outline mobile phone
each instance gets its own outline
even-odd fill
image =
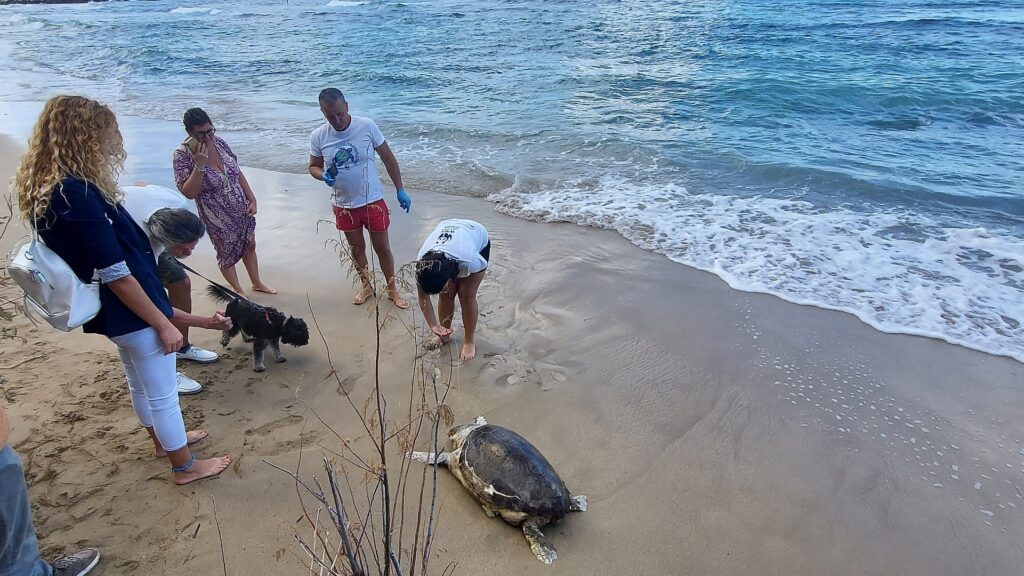
[[[194,137],[190,136],[183,142],[194,155],[198,148],[199,142]]]

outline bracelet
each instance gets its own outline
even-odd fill
[[[190,453],[190,457],[188,461],[184,464],[180,466],[172,466],[171,468],[172,472],[176,472],[180,473],[187,472],[193,465],[195,461],[195,455]]]
[[[203,173],[203,169],[198,167],[199,166],[194,165],[192,171],[194,173],[198,173],[202,174]]]

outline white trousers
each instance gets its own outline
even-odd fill
[[[134,409],[143,427],[152,427],[164,450],[170,452],[186,446],[187,438],[176,387],[176,353],[165,354],[161,342],[155,329],[148,328],[128,334],[110,338],[116,346],[124,367]]]

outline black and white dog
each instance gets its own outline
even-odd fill
[[[273,307],[259,305],[236,295],[220,286],[212,285],[208,287],[208,294],[217,301],[228,303],[224,313],[232,320],[233,325],[230,330],[224,331],[220,342],[223,346],[227,346],[231,338],[240,333],[246,342],[253,341],[253,367],[256,372],[265,372],[264,352],[268,345],[272,350],[278,363],[287,361],[280,349],[280,343],[288,344],[297,347],[308,344],[309,334],[306,323],[301,319],[285,315]]]

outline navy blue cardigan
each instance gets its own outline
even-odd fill
[[[91,282],[95,270],[103,269],[123,261],[157,308],[169,318],[174,314],[167,295],[158,275],[156,261],[151,245],[145,234],[121,205],[111,205],[105,200],[96,186],[81,179],[67,178],[54,188],[50,204],[43,217],[36,221],[40,235],[46,245],[68,263],[82,281]],[[113,337],[131,333],[150,326],[126,307],[107,285],[101,284],[100,289],[101,309],[98,315],[84,325],[84,331]]]

